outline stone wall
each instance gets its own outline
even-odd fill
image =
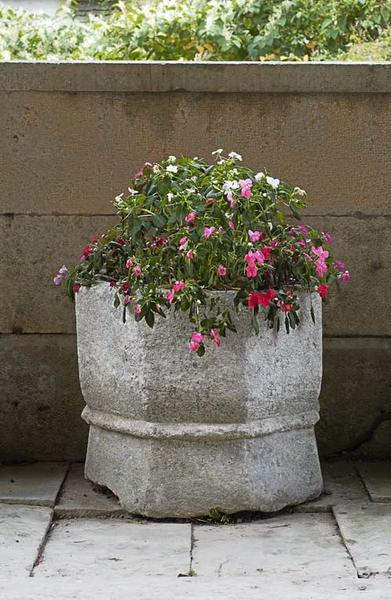
[[[151,63],[48,64],[4,63],[0,65],[0,246],[0,460],[39,460],[83,459],[87,432],[79,417],[83,403],[78,383],[73,306],[50,281],[59,266],[77,261],[82,246],[93,235],[106,229],[113,221],[112,198],[128,187],[130,175],[146,160],[154,161],[168,154],[187,154],[208,157],[218,147],[240,152],[251,167],[264,169],[308,191],[310,204],[306,217],[307,221],[335,235],[335,254],[346,260],[354,279],[325,309],[324,340],[324,372],[318,440],[323,456],[347,450],[384,457],[391,455],[391,321],[388,317],[391,268],[391,65],[211,63],[207,64]]]

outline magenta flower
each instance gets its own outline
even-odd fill
[[[338,259],[334,261],[334,265],[337,270],[341,272],[341,273],[345,271],[346,267],[344,261]]]
[[[196,352],[200,346],[204,339],[204,335],[198,332],[193,332],[191,336],[191,340],[189,343],[189,347],[192,352]]]
[[[231,219],[228,223],[229,227],[231,230],[235,230],[236,228],[235,224]]]
[[[250,198],[252,194],[251,190],[253,183],[251,179],[248,178],[244,180],[239,180],[239,184],[241,188],[241,194],[243,198],[248,199]]]
[[[181,280],[182,281],[176,281],[173,286],[172,290],[176,293],[180,291],[186,287],[186,286],[185,282]]]
[[[126,268],[129,269],[133,266],[133,262],[132,259],[128,258],[130,259],[127,259],[126,264]]]
[[[216,347],[220,347],[221,345],[221,340],[218,332],[217,329],[214,328],[210,330],[210,335]]]
[[[318,247],[316,247],[312,246],[311,250],[317,257],[323,261],[324,261],[328,258],[329,254],[330,253],[326,250],[323,250],[322,246]]]
[[[297,231],[299,231],[302,235],[307,236],[309,232],[309,231],[306,225],[301,224],[296,227]]]
[[[179,250],[182,251],[186,245],[188,240],[188,238],[184,236],[179,241]]]
[[[244,258],[247,263],[252,264],[250,263],[255,263],[255,261],[259,264],[263,264],[265,261],[265,257],[262,251],[258,250],[254,252],[250,250],[245,256]]]
[[[142,271],[140,266],[135,266],[137,267],[134,267],[133,271],[134,275],[138,277],[139,276],[140,276]]]
[[[256,231],[248,230],[248,235],[251,241],[251,242],[255,243],[259,241],[261,239],[262,235],[260,231]]]
[[[80,288],[81,288],[81,284],[79,283],[74,283],[72,287],[72,291],[75,293],[79,292]]]
[[[330,233],[326,232],[327,233],[323,233],[323,238],[327,244],[332,244],[333,240],[333,236]]]
[[[340,280],[345,283],[346,282],[350,281],[352,277],[350,272],[347,270],[340,275]]]
[[[127,294],[124,297],[124,301],[125,305],[129,304],[131,300],[131,296]]]
[[[195,257],[194,256],[193,250],[190,249],[186,254],[186,259],[187,257],[190,261],[191,260]]]
[[[193,211],[189,213],[185,218],[186,223],[192,223],[196,220],[196,216],[197,216],[195,212]]]
[[[220,264],[217,269],[218,274],[219,276],[224,277],[227,273],[227,269],[224,265]]]
[[[205,227],[204,230],[204,237],[209,238],[216,230],[217,229],[213,226],[209,227]]]
[[[140,305],[135,305],[134,308],[134,312],[137,316],[138,315],[141,313],[141,309],[142,310]]]

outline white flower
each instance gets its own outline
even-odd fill
[[[176,157],[172,155],[171,155],[168,157],[168,161],[172,163],[176,161]]]
[[[175,195],[171,192],[167,193],[167,196],[168,202],[171,202],[174,196]]]
[[[260,172],[255,175],[255,179],[258,183],[263,177],[264,179],[265,175],[263,172]]]
[[[189,188],[185,189],[185,192],[192,194],[195,194],[196,192],[197,191],[193,188]]]
[[[231,158],[240,161],[242,161],[242,156],[239,154],[233,151],[232,151],[228,154],[229,158]]]
[[[156,164],[153,167],[153,171],[156,175],[157,174],[160,172],[160,165]]]
[[[280,183],[280,181],[278,178],[274,178],[270,176],[266,176],[266,180],[269,185],[274,189],[276,190],[278,187]]]
[[[294,189],[294,193],[295,191],[297,195],[302,196],[300,197],[306,196],[306,194],[305,190],[302,189],[298,187],[295,187]]]
[[[138,191],[129,187],[128,190],[131,196],[133,196],[139,193]]]
[[[237,189],[240,187],[238,181],[234,180],[232,181],[226,181],[223,185],[223,190],[226,192]]]
[[[223,149],[218,149],[214,151],[210,154],[214,155],[221,154],[223,151]]]
[[[178,169],[178,166],[176,165],[169,165],[166,167],[166,171],[169,172],[173,173],[177,173]]]
[[[122,193],[118,195],[115,198],[114,202],[116,203],[120,203],[122,200],[122,198],[124,194]]]

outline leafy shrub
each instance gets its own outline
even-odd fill
[[[69,9],[61,11],[54,19],[4,7],[0,9],[0,59],[46,59],[165,60],[175,59],[192,60],[303,60],[336,58],[341,55],[353,45],[380,39],[391,20],[391,0],[163,0],[153,0],[150,5],[142,6],[137,3],[119,2],[113,14],[106,16],[91,16],[84,22],[76,20]]]
[[[181,310],[187,313],[193,328],[189,345],[191,349],[203,355],[207,339],[219,346],[221,337],[234,328],[230,312],[221,307],[218,294],[210,296],[209,291],[234,290],[235,305],[249,311],[254,331],[258,332],[260,316],[278,331],[282,323],[288,332],[300,323],[300,295],[302,291],[315,292],[326,299],[331,283],[351,279],[342,261],[332,259],[330,252],[331,235],[300,223],[291,225],[284,215],[288,210],[293,218],[300,219],[299,211],[305,207],[305,192],[299,188],[293,188],[265,173],[256,173],[240,164],[241,156],[232,151],[226,158],[218,149],[214,166],[200,159],[170,157],[156,164],[146,163],[135,176],[127,198],[122,193],[115,202],[121,222],[107,233],[94,239],[83,250],[79,264],[69,272],[64,265],[53,280],[58,286],[66,277],[68,294],[72,297],[82,287],[104,282],[113,288],[115,307],[122,305],[124,320],[130,314],[138,321],[144,320],[152,328],[156,318],[165,317],[167,309]]]

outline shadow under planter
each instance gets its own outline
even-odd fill
[[[112,490],[119,498],[121,505],[130,512],[153,517],[189,517],[203,515],[216,508],[224,512],[255,511],[273,512],[316,497],[322,492],[322,480],[313,426],[319,418],[318,396],[320,389],[322,368],[321,357],[322,341],[321,302],[318,295],[303,294],[301,298],[301,325],[288,335],[283,329],[277,334],[262,323],[258,337],[252,333],[247,310],[236,315],[233,306],[234,292],[221,292],[222,302],[231,309],[237,331],[224,338],[221,348],[209,348],[202,358],[193,355],[185,348],[191,326],[186,315],[179,313],[158,320],[153,330],[129,316],[126,323],[122,323],[122,310],[113,307],[113,292],[108,285],[102,284],[89,288],[82,288],[77,295],[76,306],[79,367],[82,392],[87,405],[82,415],[90,427],[85,473],[87,478]],[[315,313],[315,324],[310,315],[311,302]]]

